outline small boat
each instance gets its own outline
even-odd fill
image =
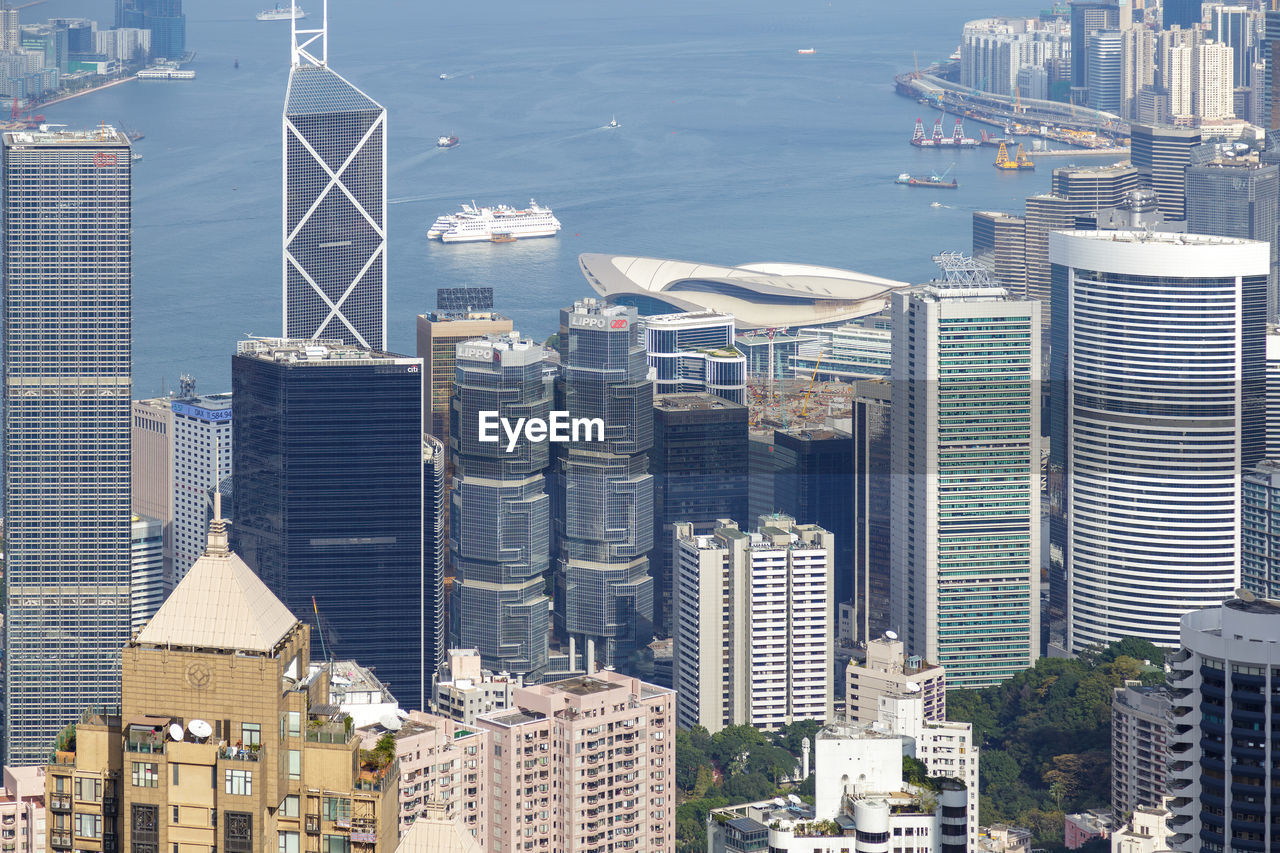
[[[805,49],[798,49],[797,53],[801,55],[812,55],[816,53],[816,49],[812,48]]]
[[[497,243],[502,243],[515,242],[516,238],[510,231],[494,231],[490,238],[490,242]]]
[[[454,136],[442,136],[438,138],[437,147],[446,149],[456,147],[459,143],[458,137]]]
[[[132,161],[137,161],[141,160],[143,156],[141,153],[135,151],[131,153],[131,157]]]
[[[609,128],[617,128],[621,125],[616,121],[616,116],[612,117],[610,123],[606,126]]]
[[[438,79],[442,80],[446,80],[450,79],[448,74],[446,73],[441,73]]]

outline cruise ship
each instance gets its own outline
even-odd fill
[[[550,209],[539,205],[531,199],[528,209],[518,210],[506,205],[498,205],[494,207],[479,207],[475,203],[463,204],[460,212],[439,217],[428,230],[427,237],[440,240],[445,243],[491,241],[495,233],[517,239],[554,236],[562,227]],[[509,242],[505,239],[498,242]]]
[[[299,6],[295,2],[286,8],[278,4],[273,8],[261,11],[256,15],[257,20],[262,21],[270,21],[295,19],[300,20],[307,17],[307,13]]]

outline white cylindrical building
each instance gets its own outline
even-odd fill
[[[1270,246],[1257,241],[1183,234],[1112,231],[1051,232],[1049,241],[1055,321],[1053,366],[1053,450],[1066,475],[1061,540],[1068,576],[1068,647],[1074,651],[1132,635],[1169,647],[1179,645],[1179,619],[1188,612],[1225,601],[1238,584],[1240,559],[1240,470],[1265,443],[1265,296]]]

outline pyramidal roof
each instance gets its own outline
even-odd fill
[[[289,116],[366,111],[381,111],[383,107],[327,66],[296,65],[291,68],[286,95],[285,114]]]
[[[482,849],[474,837],[464,830],[455,820],[448,817],[443,807],[433,803],[428,809],[428,813],[417,818],[400,840],[396,853],[482,853]]]
[[[269,653],[298,621],[243,560],[226,547],[225,525],[219,518],[213,526],[208,550],[193,565],[159,610],[138,634],[135,643],[162,646],[166,645],[223,649]]]

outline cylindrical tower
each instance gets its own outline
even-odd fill
[[[861,799],[854,802],[854,821],[856,826],[855,849],[858,853],[888,853],[890,846],[890,811],[888,801],[881,799]]]
[[[1280,601],[1260,599],[1242,591],[1242,598],[1188,614],[1181,621],[1181,650],[1175,656],[1170,679],[1174,700],[1168,787],[1174,848],[1183,851],[1268,851],[1280,848],[1280,826],[1275,817],[1280,811],[1280,760],[1273,736],[1280,720]]]
[[[966,784],[955,779],[945,778],[941,782],[940,810],[939,815],[940,853],[965,853],[968,849],[968,794]]]
[[[1226,600],[1238,583],[1240,558],[1240,468],[1265,433],[1265,315],[1269,246],[1255,241],[1184,234],[1113,231],[1051,232],[1054,315],[1066,320],[1055,334],[1053,360],[1053,449],[1065,454],[1066,492],[1062,547],[1068,571],[1068,643],[1072,651],[1134,635],[1171,648],[1178,644],[1179,619],[1187,612]]]

